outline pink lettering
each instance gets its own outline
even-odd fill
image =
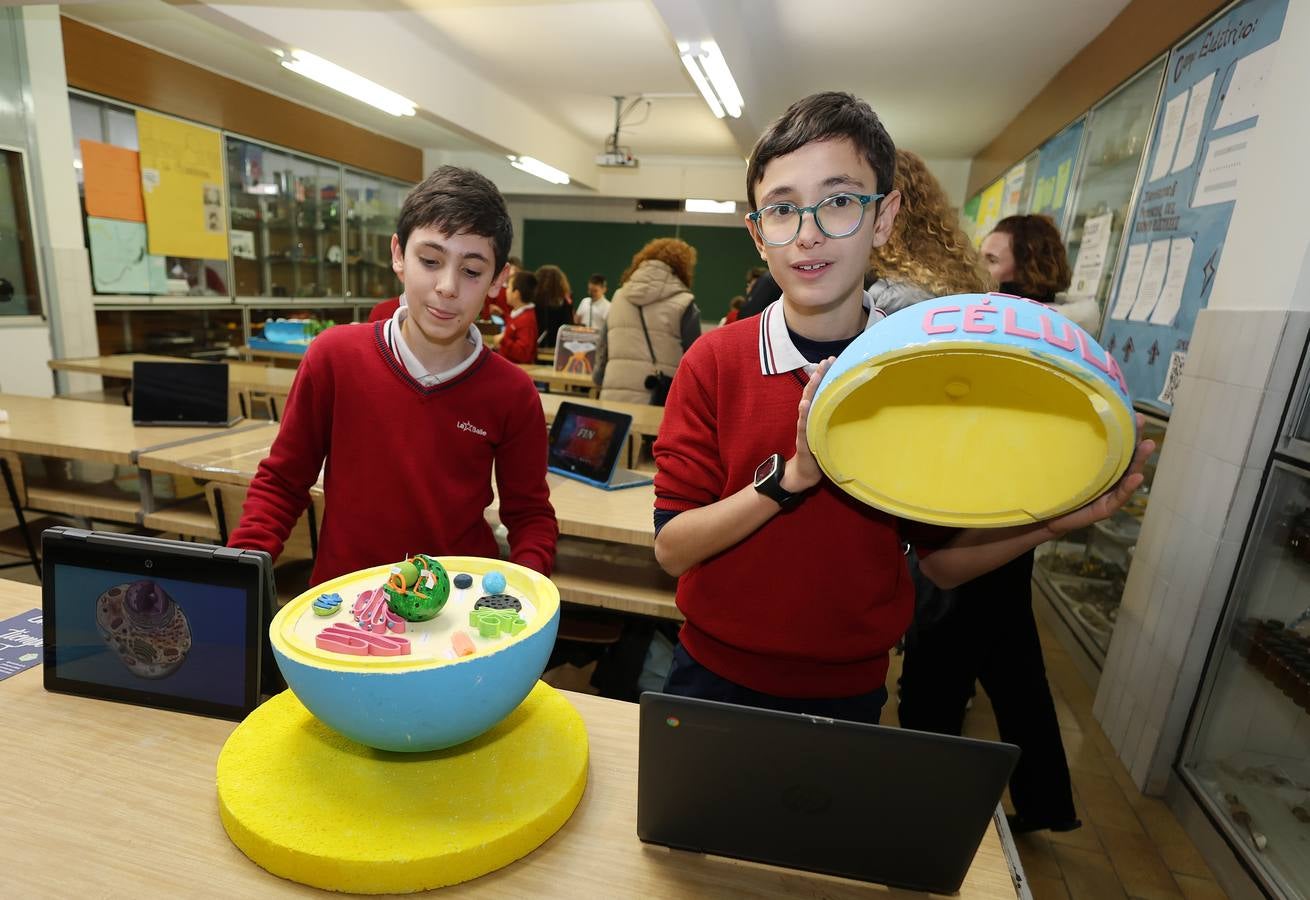
[[[922,326],[923,333],[932,335],[951,333],[957,330],[957,326],[953,324],[949,325],[937,325],[934,320],[937,315],[949,313],[957,313],[962,310],[956,305],[936,308],[925,315]]]
[[[1012,307],[1007,307],[1003,312],[1003,332],[1008,335],[1035,340],[1040,338],[1041,336],[1038,332],[1025,329],[1018,324],[1018,319],[1016,309]]]
[[[1076,333],[1082,359],[1109,376],[1110,371],[1106,363],[1099,359],[1092,353],[1091,348],[1090,339],[1086,333],[1079,329]]]
[[[1052,320],[1049,316],[1041,315],[1042,335],[1044,340],[1053,345],[1067,351],[1073,351],[1077,346],[1077,340],[1075,336],[1076,327],[1068,322],[1063,323],[1063,339],[1057,338],[1053,330]]]
[[[1124,393],[1128,394],[1128,386],[1124,375],[1114,356],[1107,352],[1107,359],[1110,377],[1116,381]]]
[[[963,330],[970,333],[988,334],[995,332],[996,326],[984,322],[984,314],[988,313],[995,314],[998,310],[988,306],[972,305],[965,308]]]

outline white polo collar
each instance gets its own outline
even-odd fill
[[[809,363],[792,342],[784,315],[783,297],[768,306],[758,317],[760,321],[758,342],[761,374],[768,375],[785,373],[800,369],[810,372],[817,368],[817,364]],[[865,291],[862,300],[863,309],[869,313],[865,330],[885,318],[885,313],[877,308],[869,291]]]
[[[429,372],[417,358],[404,340],[401,326],[408,314],[405,297],[402,293],[400,300],[400,306],[384,326],[384,337],[395,357],[412,377],[423,386],[427,387],[453,379],[468,369],[478,357],[483,345],[483,341],[480,331],[474,326],[470,326],[466,339],[473,348],[473,352],[463,361],[450,369],[436,373]]]
[[[535,303],[528,303],[510,311],[510,318],[516,318],[526,311],[535,309]]]

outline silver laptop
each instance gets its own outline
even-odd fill
[[[156,426],[195,426],[228,427],[241,418],[229,414],[229,369],[225,363],[135,361],[133,367],[132,406],[134,424]]]
[[[678,848],[927,891],[953,893],[959,889],[995,812],[1020,750],[1012,745],[747,707],[658,693],[641,695],[637,833],[641,840]]]

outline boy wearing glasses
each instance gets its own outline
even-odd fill
[[[852,499],[823,476],[807,445],[805,429],[811,399],[832,358],[882,317],[861,287],[871,250],[888,240],[901,199],[892,188],[896,148],[868,104],[846,93],[820,93],[796,102],[759,140],[748,163],[748,231],[784,293],[759,316],[713,330],[689,350],[676,374],[654,452],[658,470],[655,482],[656,557],[679,580],[677,602],[686,619],[665,691],[720,701],[876,723],[886,698],[887,653],[910,623],[914,601],[902,541],[918,538],[923,573],[945,588],[965,582],[1060,534],[1103,518],[1122,505],[1141,482],[1140,467],[1152,448],[1147,441],[1118,487],[1082,509],[1038,526],[952,532],[913,526]]]

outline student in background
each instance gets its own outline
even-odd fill
[[[506,298],[506,292],[509,284],[514,275],[522,269],[522,262],[517,256],[509,256],[508,261],[508,274],[495,285],[496,289],[494,293],[488,296],[480,316],[481,320],[488,320],[495,316],[505,317],[509,309]]]
[[[885,244],[873,248],[869,267],[874,277],[869,289],[878,308],[889,315],[913,303],[929,298],[960,293],[983,292],[989,289],[988,282],[971,242],[958,225],[958,217],[939,182],[918,155],[910,151],[897,149],[894,185],[901,196],[901,208],[891,235]]]
[[[276,558],[310,500],[310,489],[322,474],[330,514],[323,520],[311,582],[317,585],[345,573],[398,561],[411,553],[498,557],[497,542],[483,512],[493,500],[493,471],[510,547],[510,560],[548,575],[553,567],[558,530],[546,480],[547,432],[540,398],[528,374],[487,349],[474,323],[493,284],[505,270],[513,226],[502,195],[488,179],[472,170],[443,166],[414,188],[404,200],[391,244],[393,269],[405,287],[405,303],[384,323],[327,329],[306,351],[288,397],[277,437],[250,486],[240,522],[228,541],[232,547],[262,550]]]
[[[728,311],[724,318],[720,320],[720,325],[730,324],[738,320],[741,309],[745,302],[745,296],[739,295],[732,298],[730,302]]]
[[[652,387],[647,380],[657,373],[672,377],[685,352],[701,334],[700,314],[691,290],[696,261],[696,250],[677,238],[660,238],[651,241],[635,254],[616,292],[598,348],[594,381],[601,386],[601,400],[637,403],[652,403]]]
[[[893,188],[895,148],[869,104],[845,93],[815,94],[794,104],[760,137],[747,164],[748,231],[783,291],[782,298],[751,320],[711,331],[691,347],[676,374],[655,448],[655,554],[663,569],[678,577],[677,604],[685,617],[666,692],[766,708],[877,723],[884,703],[888,653],[909,625],[914,604],[902,542],[921,540],[925,574],[946,589],[972,579],[1046,540],[1111,515],[1141,483],[1141,466],[1153,445],[1145,441],[1121,483],[1077,512],[1029,527],[926,532],[854,500],[823,475],[806,441],[807,418],[818,385],[836,354],[880,318],[862,284],[872,249],[889,238],[901,200]],[[617,294],[610,329],[620,312]]]
[[[398,296],[380,302],[371,309],[366,321],[370,323],[390,319],[395,313],[402,303],[403,297]]]
[[[506,326],[499,339],[498,348],[501,355],[512,362],[524,364],[534,364],[536,360],[538,329],[534,302],[537,280],[533,272],[521,271],[514,275],[506,291],[506,298],[510,311],[506,319]]]
[[[1094,296],[1073,298],[1066,293],[1071,283],[1072,275],[1063,241],[1053,221],[1045,215],[1006,216],[984,239],[981,246],[983,261],[1002,293],[1012,294],[1041,302],[1070,319],[1094,336],[1099,332],[1101,312]]]
[[[606,297],[607,285],[606,277],[602,274],[597,273],[590,276],[587,288],[588,296],[579,303],[574,318],[574,324],[599,330],[604,326],[612,302]]]
[[[571,290],[567,277],[559,267],[552,265],[544,265],[535,272],[537,284],[535,295],[536,314],[538,329],[538,346],[554,350],[558,329],[564,325],[571,324],[573,320]]]

